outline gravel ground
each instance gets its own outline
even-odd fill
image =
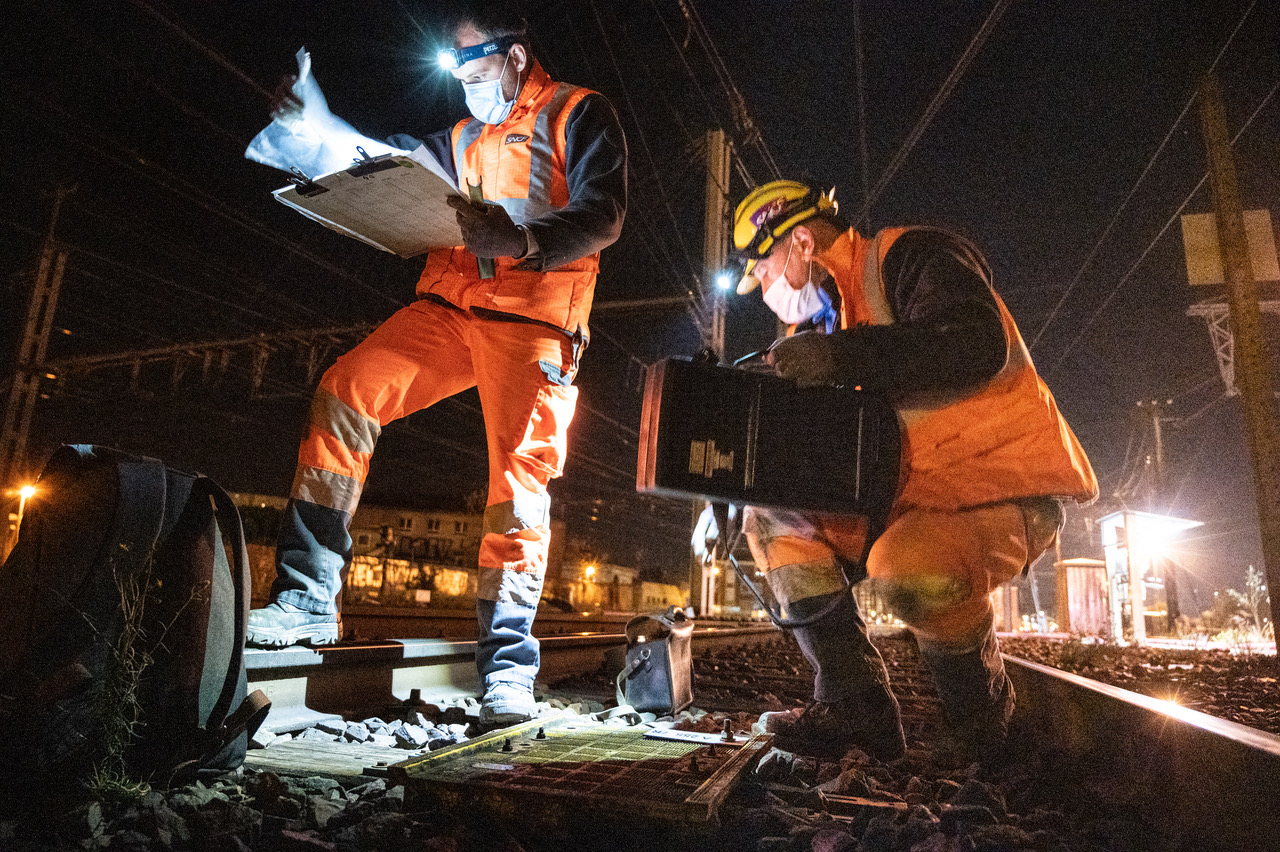
[[[686,827],[644,823],[638,819],[583,817],[572,825],[540,826],[523,816],[423,806],[380,779],[293,778],[244,769],[216,781],[114,801],[49,802],[25,814],[0,813],[0,851],[15,852],[54,850],[113,850],[315,852],[472,852],[563,852],[678,850],[789,852],[1191,852],[1177,838],[1148,823],[1122,790],[1043,765],[1036,754],[1019,754],[997,771],[962,763],[940,738],[936,701],[909,636],[877,638],[903,706],[909,749],[904,759],[882,765],[856,750],[821,761],[770,751],[721,810],[721,824],[711,836],[690,833]],[[1005,643],[1008,652],[1044,663],[1060,660],[1071,670],[1131,688],[1178,689],[1183,702],[1227,714],[1229,704],[1273,721],[1277,695],[1271,658],[1242,659],[1210,652],[1159,652],[1018,639]],[[738,730],[750,727],[761,711],[800,705],[812,688],[808,668],[792,639],[782,634],[774,643],[695,657],[695,706],[676,720],[679,727],[718,732],[727,718]],[[560,703],[580,701],[579,710],[596,709],[586,701],[611,694],[612,672],[601,672],[552,685]]]

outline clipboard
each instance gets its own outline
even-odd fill
[[[458,194],[457,190],[443,175],[443,170],[424,146],[412,152],[367,157],[360,148],[361,158],[348,168],[312,179],[296,171],[291,184],[273,192],[277,200],[331,229],[381,250],[406,258],[415,257],[436,249],[463,245],[463,241],[455,212],[446,203],[447,198]]]

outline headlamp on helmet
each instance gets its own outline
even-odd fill
[[[735,246],[745,259],[744,274],[736,289],[739,295],[751,292],[760,282],[752,273],[755,263],[769,254],[777,243],[794,227],[815,216],[838,211],[838,204],[834,198],[834,188],[825,193],[798,182],[781,180],[771,182],[753,190],[736,208],[734,222],[734,236]]]
[[[496,53],[508,51],[518,40],[509,36],[463,48],[449,48],[438,51],[437,60],[442,69],[451,71],[459,68],[467,62]]]

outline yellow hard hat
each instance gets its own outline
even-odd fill
[[[738,294],[750,293],[761,282],[751,273],[757,261],[767,256],[777,241],[781,239],[795,226],[819,214],[838,212],[838,205],[834,198],[834,188],[825,194],[797,181],[777,180],[760,186],[747,195],[736,209],[734,220],[734,240],[736,248],[746,259],[744,275],[737,287]]]

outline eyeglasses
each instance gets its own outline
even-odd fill
[[[443,49],[437,52],[437,61],[444,70],[455,70],[469,61],[507,50],[516,43],[516,39],[509,37],[505,37],[473,46],[458,49],[454,48]]]

